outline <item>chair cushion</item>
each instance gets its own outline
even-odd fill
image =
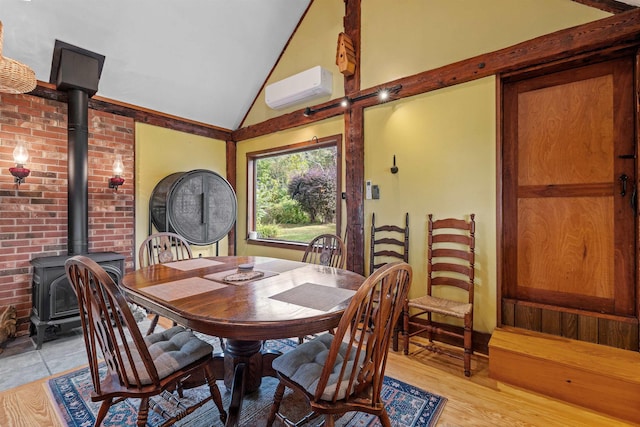
[[[325,333],[309,341],[305,342],[294,349],[280,356],[273,361],[272,365],[274,369],[298,384],[311,394],[315,394],[318,383],[334,337],[330,333]],[[333,398],[336,388],[338,388],[338,399],[343,399],[347,394],[348,378],[337,384],[339,374],[345,362],[344,358],[349,344],[343,343],[339,350],[339,354],[333,367],[327,386],[324,390],[321,399],[328,400]],[[350,351],[346,372],[351,372],[355,357],[355,351]],[[363,351],[360,359],[365,357]]]
[[[160,380],[175,372],[213,352],[213,346],[198,338],[190,331],[180,326],[176,326],[169,329],[146,336],[144,339],[157,370]],[[135,364],[141,377],[142,384],[151,384],[151,380],[139,355],[137,354],[133,356],[135,359]],[[135,381],[132,373],[128,371],[127,375],[130,381]],[[130,347],[135,350],[135,345]]]

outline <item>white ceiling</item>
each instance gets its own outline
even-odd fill
[[[55,39],[106,56],[97,95],[164,113],[233,130],[239,126],[311,0],[5,0],[0,0],[0,19],[4,27],[3,56],[25,63],[35,70],[37,80],[49,82]]]
[[[34,69],[38,80],[49,82],[54,43],[56,39],[102,55],[106,57],[97,95],[160,112],[232,130],[237,129],[311,0],[4,0],[0,0],[0,20],[4,25],[4,56],[25,63]],[[640,7],[640,0],[624,0],[628,4]]]

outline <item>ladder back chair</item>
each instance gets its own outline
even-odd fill
[[[375,219],[375,212],[372,216],[370,243],[370,275],[378,268],[391,261],[401,260],[408,263],[409,257],[409,214],[405,213],[405,226],[401,227],[396,225],[380,225],[376,226]],[[394,325],[394,329],[392,341],[393,350],[398,351],[399,345],[398,336],[402,327],[402,318],[400,318],[398,324]]]
[[[334,334],[326,333],[304,343],[275,359],[272,365],[280,381],[276,390],[267,425],[271,426],[276,418],[290,426],[301,425],[323,414],[325,426],[334,426],[334,416],[351,411],[361,411],[377,416],[383,426],[390,426],[390,421],[382,400],[381,394],[392,329],[400,317],[411,283],[413,269],[405,262],[393,262],[381,267],[368,277],[352,298]],[[311,405],[311,412],[295,423],[279,412],[286,387],[303,394]]]
[[[323,234],[318,236],[317,236],[309,242],[302,259],[303,262],[338,268],[343,269],[346,261],[346,251],[344,242],[339,236],[332,234]]]
[[[65,264],[66,274],[76,294],[93,387],[90,398],[94,402],[102,402],[95,420],[96,427],[101,424],[111,406],[128,398],[141,399],[136,424],[141,427],[146,425],[150,407],[154,404],[152,397],[167,393],[173,394],[180,386],[181,380],[193,374],[204,376],[209,386],[209,395],[189,408],[185,408],[165,423],[172,424],[212,399],[218,408],[220,420],[225,423],[227,415],[223,408],[220,392],[216,384],[212,353],[213,347],[180,326],[143,337],[140,331],[125,297],[119,287],[102,267],[88,257],[78,255],[67,260]],[[100,368],[102,357],[107,371],[101,375]]]
[[[425,349],[464,360],[464,376],[471,376],[471,356],[473,352],[473,313],[474,291],[475,235],[475,214],[471,214],[469,221],[452,218],[433,221],[433,216],[429,214],[428,228],[427,269],[426,295],[406,301],[404,313],[404,353],[409,354],[410,337],[425,333],[430,343],[426,345],[414,341],[411,343]],[[436,346],[433,342],[435,335],[454,337],[454,343],[461,343],[464,350],[463,354]],[[443,319],[450,318],[462,319],[463,328],[443,324],[435,321],[432,317],[433,314],[440,315]],[[441,292],[449,287],[448,293]],[[451,288],[458,288],[458,291],[451,291]]]
[[[396,261],[401,260],[408,263],[409,255],[409,214],[405,213],[405,227],[393,225],[382,225],[376,226],[375,221],[375,212],[372,216],[370,247],[370,274],[389,261]]]

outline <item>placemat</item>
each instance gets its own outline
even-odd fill
[[[276,275],[280,273],[273,271],[267,271],[260,269],[255,269],[251,271],[263,272],[262,276],[251,279],[244,281],[226,281],[225,277],[238,273],[238,269],[233,269],[231,270],[227,270],[220,272],[213,273],[203,276],[206,280],[207,279],[227,284],[238,285],[242,285]]]
[[[167,301],[171,301],[207,292],[226,287],[226,285],[213,282],[200,277],[194,277],[174,281],[148,287],[141,290],[143,292],[147,294]]]
[[[204,258],[193,258],[193,259],[164,263],[165,266],[183,271],[185,271],[213,266],[223,264],[222,262],[217,261]]]
[[[255,266],[259,266],[259,270],[264,270],[281,273],[306,266],[310,264],[295,261],[285,260],[270,260],[263,262],[256,262]]]
[[[288,290],[272,296],[270,298],[285,302],[294,304],[322,311],[327,311],[339,304],[351,298],[357,292],[352,290],[316,284],[307,282]]]

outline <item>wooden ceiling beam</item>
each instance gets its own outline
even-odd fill
[[[132,118],[137,122],[153,125],[192,134],[226,141],[231,139],[231,130],[225,129],[186,119],[161,113],[124,103],[97,96],[95,96],[89,99],[88,106],[92,109]],[[68,96],[66,92],[57,90],[53,84],[45,83],[39,81],[37,87],[29,95],[35,96],[64,103],[68,102]]]
[[[346,266],[348,270],[364,275],[365,271],[364,258],[365,239],[364,228],[365,221],[364,214],[364,204],[365,196],[363,192],[364,184],[364,109],[358,105],[354,105],[344,116],[345,150],[345,184],[347,225],[346,229],[347,261]],[[345,0],[345,15],[343,23],[344,29],[354,45],[356,64],[354,75],[344,75],[344,93],[349,96],[360,91],[361,63],[361,0]]]
[[[603,49],[610,49],[632,43],[640,43],[640,9],[636,8],[631,10],[589,23],[555,32],[499,50],[460,61],[353,93],[352,98],[374,93],[382,87],[402,85],[401,90],[392,99],[398,99],[412,96],[505,72],[509,72],[528,67],[552,62]],[[299,110],[253,125],[232,131],[233,141],[240,141],[312,123],[317,121],[344,114],[344,109],[338,105],[339,98],[313,107],[314,110],[334,104],[337,106],[316,113],[309,117],[304,116],[304,109]],[[379,103],[374,96],[359,102],[363,108]]]
[[[637,7],[619,1],[613,0],[573,0],[571,1],[602,10],[607,12],[616,14],[624,12],[635,8]]]

